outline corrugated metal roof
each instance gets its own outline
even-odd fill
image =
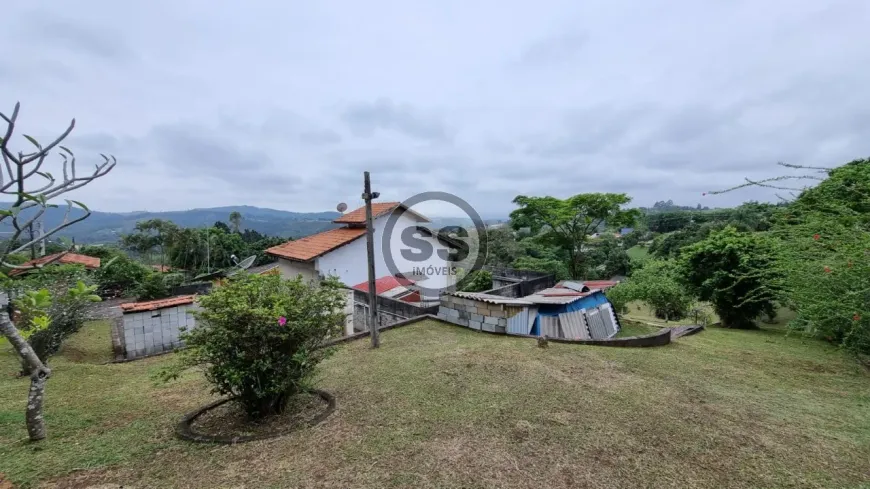
[[[450,295],[466,299],[477,300],[488,303],[506,305],[515,305],[519,306],[532,305],[533,303],[524,298],[520,299],[510,298],[488,294],[483,293],[463,292],[452,292]]]
[[[562,329],[565,334],[564,338],[588,340],[590,337],[582,309],[558,315]]]
[[[582,282],[566,281],[558,283],[557,287],[562,287],[579,292],[584,292],[584,286],[588,291],[588,287],[585,287]]]
[[[539,291],[535,294],[524,297],[521,299],[538,304],[554,304],[559,305],[564,304],[568,304],[597,292],[597,290],[593,290],[586,292],[578,292],[571,289],[558,287],[554,287]]]

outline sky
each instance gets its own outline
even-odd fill
[[[543,0],[287,1],[209,2],[202,0],[82,0],[75,2],[7,1],[0,22],[0,110],[9,115],[16,101],[22,104],[17,131],[49,142],[75,117],[77,126],[65,143],[76,153],[80,172],[108,152],[119,160],[116,169],[71,196],[104,211],[173,210],[241,204],[303,212],[333,210],[338,202],[361,205],[362,172],[368,170],[382,201],[404,200],[424,191],[447,191],[467,201],[485,217],[508,215],[516,195],[565,197],[584,192],[626,192],[639,207],[670,199],[681,205],[730,206],[749,199],[777,200],[773,190],[756,188],[719,195],[702,195],[755,179],[790,173],[776,162],[829,167],[870,156],[870,54],[867,41],[870,3],[865,0],[644,0]],[[457,215],[445,204],[431,203],[423,208],[437,215]],[[25,149],[27,141],[18,137],[11,147]]]

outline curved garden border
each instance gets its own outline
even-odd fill
[[[232,444],[275,438],[286,435],[297,429],[282,430],[274,433],[255,435],[234,436],[224,435],[208,435],[194,431],[191,425],[198,417],[215,408],[235,399],[235,396],[216,401],[187,414],[182,418],[176,426],[176,435],[181,439],[199,443]],[[318,389],[313,389],[307,392],[316,394],[328,403],[326,409],[308,422],[308,426],[314,426],[321,423],[331,415],[336,409],[336,399],[330,392]]]

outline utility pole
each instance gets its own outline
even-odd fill
[[[37,235],[40,239],[39,244],[39,249],[38,253],[40,257],[45,256],[46,252],[46,241],[44,235],[44,225],[42,219],[40,219],[35,222]]]
[[[31,244],[30,243],[31,260],[37,259],[37,253],[36,249],[37,245],[35,241],[36,237],[34,230],[33,222],[28,224],[29,237]]]
[[[361,196],[365,202],[366,216],[366,231],[368,274],[369,306],[369,322],[372,348],[379,348],[379,338],[377,314],[377,296],[375,284],[374,240],[373,231],[373,220],[371,202],[375,198],[379,197],[379,193],[371,191],[370,178],[369,171],[364,171],[364,192]]]

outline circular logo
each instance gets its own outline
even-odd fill
[[[383,257],[390,274],[413,281],[416,289],[420,290],[421,300],[436,300],[441,292],[460,289],[474,276],[470,273],[482,269],[486,260],[486,226],[476,210],[464,200],[448,192],[432,191],[415,195],[399,204],[405,211],[392,213],[387,220],[381,240]],[[463,218],[458,219],[457,223],[436,229],[426,225],[412,209],[415,205],[432,201],[451,204],[463,211],[474,228]]]

